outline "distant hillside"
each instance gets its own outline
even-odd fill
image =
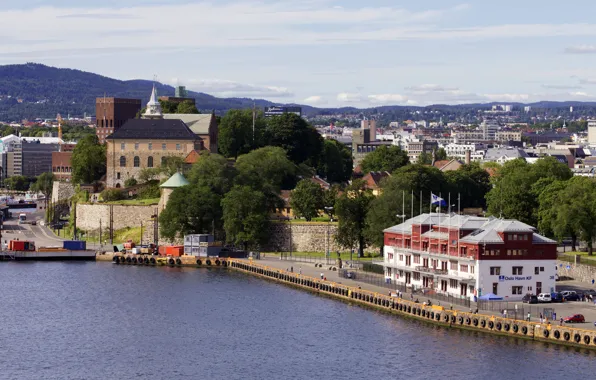
[[[109,97],[139,98],[146,102],[150,95],[150,90],[153,82],[146,80],[138,80],[122,81],[83,71],[70,69],[60,69],[39,64],[27,63],[29,64],[0,66],[0,120],[9,121],[16,121],[26,118],[54,118],[57,113],[81,116],[85,113],[95,115],[95,99],[105,95]],[[253,107],[253,100],[244,98],[217,98],[207,94],[189,91],[189,97],[195,97],[198,109],[205,111],[225,111],[232,108]],[[159,96],[174,96],[174,87],[157,83]],[[261,107],[275,104],[265,100],[254,100],[257,106]],[[16,99],[22,99],[22,104]]]

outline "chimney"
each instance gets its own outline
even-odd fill
[[[369,120],[370,136],[370,140],[371,142],[375,142],[376,140],[376,120],[372,119],[373,120]]]
[[[471,152],[470,150],[466,150],[465,155],[465,163],[466,165],[470,165],[471,163]]]

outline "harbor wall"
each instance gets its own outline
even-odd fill
[[[53,203],[57,203],[61,201],[65,201],[70,199],[71,197],[75,195],[75,189],[73,184],[67,182],[53,181],[53,187],[51,201]]]
[[[582,264],[576,264],[564,261],[557,261],[557,270],[556,272],[559,276],[559,278],[568,278],[572,279],[576,281],[583,282],[591,285],[593,280],[596,281],[596,267],[588,265]]]
[[[309,291],[398,315],[452,328],[457,328],[499,335],[591,349],[596,349],[596,331],[563,326],[558,326],[547,323],[539,323],[471,313],[454,310],[449,310],[437,305],[430,306],[345,285],[289,272],[243,260],[230,260],[229,268],[245,273]]]
[[[101,229],[107,229],[110,224],[110,208],[112,208],[113,229],[118,230],[126,228],[140,227],[141,223],[145,226],[152,225],[152,221],[151,216],[155,214],[156,206],[113,205],[105,204],[78,204],[77,207],[76,223],[78,228],[85,231],[98,231],[101,225]]]

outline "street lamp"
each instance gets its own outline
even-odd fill
[[[330,246],[330,224],[333,220],[331,216],[334,208],[331,206],[329,206],[324,208],[326,212],[329,216],[328,226],[327,229],[327,244],[326,257],[326,261],[327,265],[329,264]]]

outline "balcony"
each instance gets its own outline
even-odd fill
[[[424,257],[428,257],[432,258],[445,260],[445,259],[465,261],[468,262],[474,262],[476,258],[465,256],[452,256],[446,253],[442,253],[429,251],[422,251],[409,248],[405,248],[393,246],[389,246],[394,249],[394,254],[415,254],[420,255]]]
[[[448,273],[448,271],[437,268],[426,267],[422,266],[417,266],[415,269],[416,271],[421,272],[433,274],[443,275],[447,275]]]

